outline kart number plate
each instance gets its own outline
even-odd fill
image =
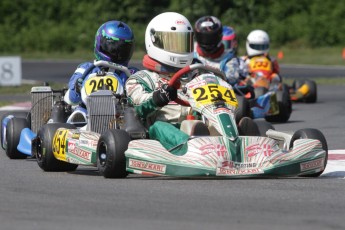
[[[271,62],[268,58],[264,57],[255,57],[251,59],[249,64],[250,72],[255,72],[259,71],[270,72],[272,71],[272,67]]]
[[[85,84],[84,85],[86,95],[90,95],[92,93],[102,89],[106,89],[110,90],[114,92],[117,92],[118,87],[119,83],[118,79],[113,76],[109,75],[109,76],[96,77],[92,77],[86,80]]]
[[[53,141],[53,153],[56,158],[60,160],[65,160],[66,158],[66,138],[68,130],[66,129],[60,129],[55,133]]]
[[[208,104],[212,104],[217,101],[223,101],[231,105],[236,107],[238,106],[238,102],[236,98],[235,94],[233,90],[220,85],[214,84],[208,84],[203,86],[195,88],[192,91],[192,95],[196,102],[198,102],[204,105]]]

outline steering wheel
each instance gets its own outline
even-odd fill
[[[168,81],[168,85],[177,89],[179,88],[180,84],[178,84],[178,80],[185,74],[197,69],[204,70],[213,73],[218,76],[222,79],[226,81],[227,81],[225,74],[221,71],[212,67],[199,63],[195,64],[193,64],[185,67],[181,69],[173,75],[169,82]],[[189,102],[176,97],[175,102],[183,106],[190,106]]]

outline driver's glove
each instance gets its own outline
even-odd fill
[[[77,78],[75,82],[75,90],[79,95],[82,87],[83,79],[81,78]]]
[[[175,100],[177,97],[177,89],[173,88],[175,87],[170,86],[167,84],[163,84],[160,88],[153,92],[153,100],[156,105],[160,107],[162,107],[166,105],[171,101]]]

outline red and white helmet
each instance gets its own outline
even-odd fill
[[[159,62],[172,67],[182,68],[186,66],[191,64],[193,59],[193,29],[190,23],[186,17],[180,14],[173,12],[166,12],[156,16],[151,20],[146,29],[145,36],[145,44],[148,56],[153,59]]]
[[[269,51],[269,45],[270,41],[269,36],[265,31],[261,30],[252,30],[247,37],[246,46],[247,55],[250,56],[254,56],[258,55],[267,54]]]

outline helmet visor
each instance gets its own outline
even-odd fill
[[[249,47],[255,50],[265,50],[269,49],[269,44],[249,44]]]
[[[113,62],[115,62],[120,63],[129,61],[133,53],[134,47],[133,41],[131,39],[130,41],[122,40],[103,39],[101,42],[101,51],[106,55],[110,57]]]
[[[193,32],[169,32],[155,31],[152,35],[152,41],[154,45],[155,46],[166,51],[175,53],[179,53],[181,54],[193,52]]]

